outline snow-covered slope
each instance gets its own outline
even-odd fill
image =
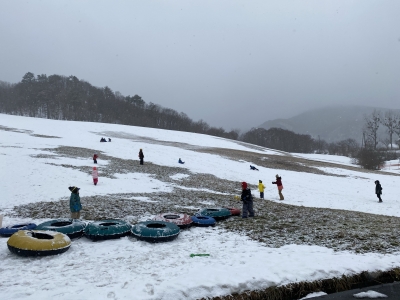
[[[290,245],[280,248],[268,248],[246,237],[224,231],[217,227],[213,228],[193,228],[182,232],[176,240],[170,243],[154,244],[138,241],[130,237],[94,243],[84,238],[74,241],[70,250],[60,256],[37,258],[21,258],[8,251],[5,238],[0,239],[0,294],[8,299],[191,299],[221,295],[307,280],[313,280],[370,270],[381,270],[400,266],[400,255],[367,254],[359,255],[348,252],[335,252],[325,247]],[[394,216],[400,216],[400,205],[398,195],[399,178],[388,173],[378,175],[330,167],[329,172],[344,176],[338,177],[271,169],[259,166],[259,172],[249,170],[250,161],[235,161],[221,156],[193,150],[202,147],[211,147],[251,151],[259,153],[282,155],[281,152],[214,137],[189,133],[119,125],[82,122],[59,121],[13,116],[0,114],[0,135],[1,189],[0,214],[8,212],[16,205],[42,201],[56,201],[69,196],[68,186],[77,184],[81,189],[81,196],[120,193],[136,193],[172,192],[179,180],[187,175],[175,175],[175,183],[163,182],[143,173],[117,174],[112,178],[100,178],[99,186],[94,186],[89,172],[61,166],[70,165],[89,169],[93,166],[91,157],[56,157],[50,149],[62,146],[87,148],[116,158],[137,160],[139,148],[144,150],[145,161],[161,166],[179,167],[194,173],[210,173],[222,179],[240,182],[245,181],[255,184],[262,178],[267,187],[266,198],[278,201],[276,187],[269,183],[278,172],[283,177],[285,204],[345,209]],[[383,204],[378,204],[374,191],[374,182],[378,178],[384,187]],[[3,219],[3,226],[28,221],[43,221],[8,217]],[[190,253],[210,253],[209,257],[190,257]],[[111,143],[99,143],[101,136],[113,138]],[[99,168],[107,168],[108,162],[99,157]],[[336,158],[324,156],[324,160],[339,162]],[[177,159],[181,158],[187,163],[178,166]],[[318,156],[307,156],[318,160]],[[350,163],[344,158],[343,164]]]

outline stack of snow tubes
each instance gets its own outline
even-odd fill
[[[8,248],[11,252],[21,256],[43,256],[54,255],[66,252],[70,248],[71,242],[70,238],[66,235],[62,233],[58,232],[50,231],[28,230],[20,230],[12,235],[9,239],[7,243]]]
[[[177,225],[180,229],[188,228],[192,225],[193,221],[192,221],[191,217],[186,214],[182,213],[162,213],[164,214],[160,214],[153,218],[153,220],[157,221],[161,221],[173,223]]]
[[[39,224],[36,229],[39,230],[43,230],[54,231],[62,233],[68,235],[68,237],[72,239],[74,238],[81,237],[83,234],[84,230],[86,226],[86,223],[77,219],[61,218],[62,219],[58,219],[52,220]]]
[[[230,217],[231,216],[231,212],[226,208],[203,208],[205,209],[201,209],[198,213],[198,215],[204,216],[208,216],[213,218],[217,221],[225,219]]]
[[[140,240],[156,243],[157,242],[163,242],[170,241],[174,240],[178,236],[180,232],[180,228],[175,224],[170,222],[158,221],[147,221],[145,222],[140,222],[133,226],[131,232],[133,236]]]
[[[129,223],[123,220],[119,219],[107,219],[109,220],[104,220],[92,222],[87,225],[85,229],[85,236],[90,239],[94,241],[100,240],[115,239],[129,235],[132,227]]]
[[[20,230],[31,230],[36,228],[37,226],[36,224],[32,223],[25,223],[23,224],[18,224],[1,228],[0,229],[0,236],[6,237],[10,237],[11,236],[15,233]]]

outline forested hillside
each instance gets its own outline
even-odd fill
[[[202,120],[194,122],[184,113],[179,113],[173,109],[165,108],[153,103],[146,103],[139,95],[129,96],[124,96],[118,92],[114,92],[107,86],[103,88],[96,87],[85,81],[74,76],[46,75],[36,75],[28,71],[23,77],[20,83],[13,84],[0,82],[0,112],[8,114],[53,119],[110,123],[148,127],[200,133],[233,139],[238,139],[238,131],[233,130],[227,133],[223,128],[212,127]]]

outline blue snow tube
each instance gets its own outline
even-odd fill
[[[52,231],[59,232],[65,234],[71,239],[75,238],[80,237],[83,235],[85,227],[86,227],[86,223],[77,219],[63,218],[59,219],[52,220],[39,224],[36,229],[39,230]]]
[[[19,224],[11,226],[4,227],[0,229],[0,236],[6,237],[10,237],[12,235],[16,232],[20,230],[31,230],[36,228],[37,226],[36,224],[32,223],[27,223],[23,224]]]
[[[131,232],[133,236],[140,240],[156,243],[157,242],[163,242],[170,241],[174,240],[178,236],[180,232],[180,228],[175,224],[170,222],[160,221],[146,221],[144,222],[140,222],[133,226]]]
[[[231,216],[231,212],[226,208],[222,208],[209,208],[201,209],[198,214],[204,216],[208,216],[213,218],[218,221],[221,220],[228,218]]]
[[[194,226],[200,227],[204,227],[215,226],[216,222],[216,221],[213,217],[201,215],[196,215],[191,217]]]
[[[85,236],[90,239],[94,241],[102,240],[115,239],[129,235],[132,227],[130,223],[120,219],[108,219],[106,220],[95,221],[88,224],[85,229]]]

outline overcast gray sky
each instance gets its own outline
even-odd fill
[[[249,129],[271,119],[290,117],[310,109],[335,104],[360,104],[390,108],[400,108],[400,0],[394,0],[323,0],[308,1],[262,0],[210,0],[140,1],[62,0],[32,1],[0,0],[0,80],[13,83],[19,82],[25,73],[69,76],[74,75],[98,87],[107,86],[125,96],[139,94],[147,103],[151,102],[185,113],[195,121],[202,119],[214,126],[221,126],[228,130],[234,128]]]

